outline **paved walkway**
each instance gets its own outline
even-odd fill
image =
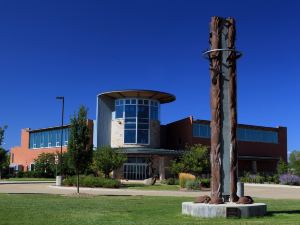
[[[245,195],[249,195],[253,197],[265,198],[282,199],[296,199],[300,200],[300,187],[294,186],[274,185],[262,184],[264,185],[254,184],[245,184]],[[209,194],[209,192],[199,191],[195,192],[181,191],[159,191],[147,190],[121,189],[90,188],[80,188],[80,192],[82,193],[98,195],[133,195],[156,196],[180,196],[193,197],[201,195]],[[13,184],[0,184],[0,193],[37,193],[54,194],[58,194],[67,195],[76,192],[76,187],[58,187],[51,183],[32,183],[20,184],[15,183]]]

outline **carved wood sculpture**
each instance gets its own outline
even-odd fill
[[[210,43],[211,51],[209,52],[210,66],[211,90],[210,88],[211,124],[211,171],[212,175],[211,180],[211,204],[219,204],[223,203],[224,195],[229,194],[230,200],[234,202],[238,201],[237,190],[237,142],[236,137],[237,117],[236,94],[236,58],[237,58],[235,50],[235,22],[233,18],[224,19],[219,17],[212,17],[210,25],[211,29],[210,34]],[[223,129],[225,116],[229,117],[230,130],[227,132],[230,138],[228,145],[225,143],[226,135]],[[226,90],[224,85],[226,78],[225,74],[229,77],[228,97],[229,105],[228,116],[225,107],[227,107],[225,99]],[[223,158],[225,154],[229,154],[230,161],[229,165],[231,174],[226,177],[226,171]],[[224,187],[229,177],[230,179],[230,190],[224,194]],[[227,65],[223,65],[225,61]],[[224,66],[229,69],[224,69]]]

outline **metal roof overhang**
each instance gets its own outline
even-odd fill
[[[97,96],[106,96],[110,97],[114,99],[125,98],[144,98],[158,100],[161,104],[166,103],[168,103],[176,100],[176,97],[172,94],[164,92],[157,91],[151,90],[145,90],[134,89],[130,90],[125,90],[106,92],[102,93]]]
[[[238,156],[238,159],[243,160],[278,160],[281,158],[277,157],[261,156]]]

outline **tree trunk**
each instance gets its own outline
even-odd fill
[[[77,169],[77,194],[79,194],[79,171]]]
[[[2,170],[0,168],[0,181],[2,178]]]

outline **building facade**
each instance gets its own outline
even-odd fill
[[[237,130],[238,148],[238,168],[240,176],[245,171],[254,173],[258,172],[271,173],[275,173],[279,160],[281,159],[287,162],[287,127],[277,127],[279,128],[238,124]],[[185,118],[166,125],[161,128],[166,132],[164,143],[166,147],[173,149],[184,149],[185,145],[200,144],[210,147],[210,121],[206,120],[194,120],[192,116],[191,117]]]
[[[20,146],[13,147],[10,151],[10,168],[16,171],[30,171],[34,169],[34,160],[38,158],[41,153],[60,153],[62,143],[62,151],[66,153],[70,133],[69,130],[69,125],[66,125],[62,127],[61,126],[36,129],[33,130],[29,128],[22,129],[21,134],[21,142]],[[91,138],[93,137],[92,133],[93,129],[93,120],[88,120],[87,122],[91,132]],[[61,134],[63,135],[61,140]],[[92,138],[91,141],[92,144]]]
[[[88,124],[91,130],[91,138],[95,148],[107,146],[118,149],[122,149],[122,152],[127,155],[127,160],[120,169],[114,171],[114,177],[133,180],[142,180],[150,177],[156,174],[161,179],[168,177],[168,167],[171,160],[177,157],[184,152],[187,145],[200,144],[210,147],[210,121],[206,120],[195,120],[191,117],[185,118],[165,125],[161,125],[160,120],[160,110],[163,104],[170,103],[175,100],[175,96],[171,94],[163,92],[148,90],[126,90],[122,91],[115,91],[102,93],[97,96],[97,106],[96,119],[94,122],[89,119]],[[238,145],[238,161],[239,175],[246,171],[255,173],[260,172],[272,173],[276,171],[277,164],[280,158],[287,162],[287,128],[283,127],[276,128],[239,124],[237,129]],[[21,139],[21,145],[11,149],[11,166],[18,170],[29,170],[33,168],[34,160],[43,152],[49,152],[54,153],[60,151],[61,127],[53,127],[35,130],[26,129],[22,130]],[[69,126],[63,126],[63,151],[67,151],[67,146],[69,134]]]
[[[155,174],[161,179],[165,179],[165,168],[169,162],[179,151],[161,148],[160,115],[160,107],[164,104],[169,103],[175,100],[175,96],[171,94],[163,92],[148,90],[125,90],[123,91],[115,91],[99,94],[97,98],[97,114],[96,139],[94,143],[95,147],[109,146],[123,150],[127,155],[128,160],[118,171],[114,171],[116,176],[126,179],[146,179]]]

